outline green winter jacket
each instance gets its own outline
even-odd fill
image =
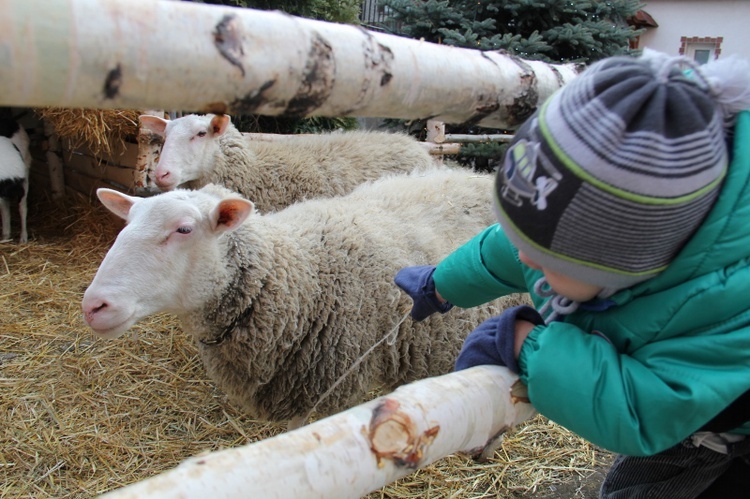
[[[527,385],[531,403],[542,414],[597,445],[622,454],[637,456],[652,455],[675,445],[705,425],[750,388],[750,170],[750,110],[738,115],[730,167],[719,198],[706,220],[664,272],[650,280],[621,291],[606,300],[592,300],[561,321],[534,328],[523,345],[519,358],[520,378]],[[472,307],[509,293],[529,291],[542,274],[520,263],[517,252],[498,225],[487,228],[440,263],[434,274],[437,291],[447,300],[461,307]],[[750,434],[750,420],[731,432]],[[545,300],[531,293],[535,306],[539,309]]]

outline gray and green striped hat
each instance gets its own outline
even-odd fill
[[[556,93],[518,130],[496,178],[496,207],[500,222],[512,242],[540,266],[610,290],[621,289],[648,279],[663,271],[705,218],[714,203],[727,168],[728,156],[723,127],[723,114],[702,79],[683,71],[676,63],[659,66],[643,59],[616,56],[596,63]]]

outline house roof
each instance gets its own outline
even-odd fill
[[[635,14],[627,19],[628,24],[637,28],[650,28],[659,26],[657,22],[653,18],[650,14],[643,10],[638,10]]]

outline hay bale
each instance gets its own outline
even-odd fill
[[[34,109],[35,113],[41,118],[52,124],[58,136],[69,141],[73,148],[87,147],[95,156],[116,155],[124,150],[126,141],[136,142],[136,138],[138,130],[138,116],[142,113],[136,110],[84,109],[77,109],[50,107]]]

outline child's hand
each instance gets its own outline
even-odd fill
[[[436,312],[444,313],[451,309],[453,305],[438,296],[432,276],[435,270],[435,266],[414,266],[401,269],[395,276],[395,283],[411,297],[414,303],[410,314],[413,319],[417,321],[421,321]]]
[[[489,364],[506,366],[513,372],[518,373],[517,357],[523,342],[535,325],[540,325],[544,323],[541,317],[536,310],[528,306],[519,306],[507,310],[501,315],[486,320],[470,333],[466,339],[456,362],[455,369],[460,370],[479,365]]]

